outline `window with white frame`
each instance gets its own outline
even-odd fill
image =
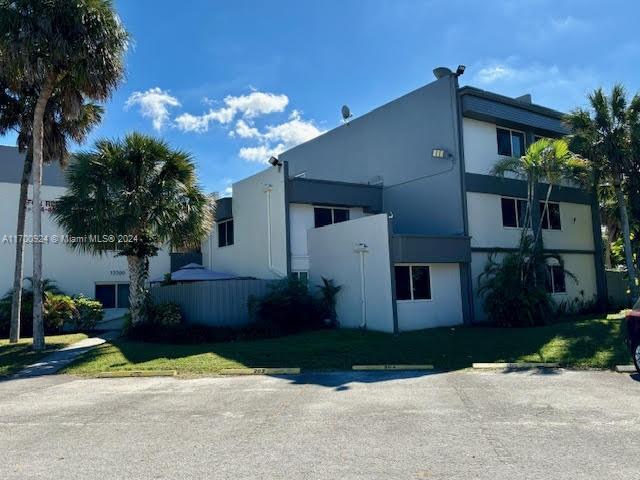
[[[308,272],[306,271],[293,271],[292,273],[291,271],[291,276],[296,280],[303,283],[308,283]]]
[[[217,222],[218,236],[218,247],[223,247],[235,244],[234,243],[234,224],[233,219],[229,219],[223,221]]]
[[[426,265],[395,265],[396,300],[402,301],[405,300],[430,300],[432,297],[431,292],[430,267]]]
[[[559,203],[552,202],[548,202],[540,201],[540,207],[541,225],[542,229],[555,230],[562,230],[560,212],[560,207]],[[545,207],[545,203],[547,203],[546,208]]]
[[[566,293],[566,286],[565,273],[564,268],[560,265],[547,265],[546,288],[549,293]]]
[[[525,136],[523,132],[509,129],[501,128],[496,128],[497,136],[498,155],[517,157],[524,155],[525,149]]]
[[[502,197],[501,201],[502,221],[503,227],[514,228],[523,228],[525,220],[527,206],[528,202],[524,199],[506,197]]]
[[[349,220],[349,208],[319,207],[314,207],[314,226],[317,228],[336,223],[344,222]]]

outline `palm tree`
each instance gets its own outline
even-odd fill
[[[638,296],[637,276],[633,258],[630,222],[624,190],[626,179],[629,175],[638,175],[639,161],[633,162],[640,152],[640,147],[635,151],[633,138],[640,139],[640,127],[638,123],[638,112],[640,112],[640,99],[637,94],[629,107],[623,85],[616,84],[608,97],[600,87],[588,95],[590,110],[579,108],[567,115],[566,122],[571,131],[570,139],[572,148],[592,163],[596,182],[608,183],[613,187],[617,204],[624,245],[624,249],[630,292],[635,300]]]
[[[527,181],[527,204],[521,239],[520,247],[524,246],[524,240],[528,235],[528,230],[533,214],[533,208],[537,208],[535,191],[539,182],[543,181],[548,184],[542,214],[546,214],[553,187],[563,180],[567,180],[583,184],[589,176],[589,172],[587,164],[584,160],[571,152],[565,140],[559,139],[554,140],[543,138],[530,145],[522,157],[506,157],[496,162],[491,171],[492,175],[503,176],[509,173]],[[533,246],[538,245],[541,237],[542,222],[539,222],[533,236]]]
[[[145,317],[146,282],[148,275],[149,257],[156,255],[161,246],[168,244],[173,248],[197,248],[209,233],[212,222],[212,205],[207,196],[198,188],[193,160],[188,153],[172,149],[163,141],[134,132],[121,140],[98,140],[93,150],[78,153],[67,171],[68,192],[57,201],[54,211],[54,218],[69,235],[90,238],[95,234],[99,241],[80,242],[73,244],[75,248],[99,255],[113,253],[127,257],[130,281],[130,310],[132,323],[143,321]]]
[[[65,96],[55,91],[46,108],[44,120],[44,129],[43,162],[48,163],[58,162],[61,167],[65,167],[69,156],[68,145],[70,140],[81,144],[91,129],[101,121],[103,108],[95,104],[83,101],[80,114],[76,117],[70,118],[64,113],[64,105],[59,100]],[[12,129],[18,133],[17,141],[19,152],[26,153],[24,162],[19,195],[17,228],[16,233],[18,239],[23,238],[25,231],[28,185],[31,174],[33,161],[32,136],[33,96],[18,96],[2,85],[7,83],[0,81],[0,136]],[[10,342],[15,343],[20,339],[20,320],[23,285],[24,242],[18,240],[16,247],[10,330]]]
[[[42,178],[43,148],[45,134],[43,121],[48,103],[55,91],[62,85],[67,86],[61,90],[65,114],[72,117],[80,114],[83,99],[106,100],[124,75],[123,57],[128,43],[128,37],[109,0],[0,0],[0,68],[11,90],[25,96],[34,92],[33,122],[32,131],[33,171],[33,234],[37,240],[41,233],[40,189]],[[42,281],[42,244],[36,240],[33,245],[34,310],[33,319],[34,324],[33,345],[36,351],[44,349]]]

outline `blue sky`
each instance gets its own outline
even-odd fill
[[[127,78],[106,106],[106,119],[91,135],[90,141],[102,136],[115,137],[136,130],[164,137],[174,146],[190,151],[197,161],[201,184],[209,191],[228,192],[229,184],[262,169],[270,154],[293,146],[339,124],[341,104],[348,104],[356,116],[431,81],[433,67],[466,64],[467,70],[460,82],[512,96],[531,92],[534,102],[564,111],[585,103],[585,93],[599,85],[608,88],[618,80],[634,93],[640,89],[640,38],[637,21],[640,16],[640,4],[636,1],[464,1],[343,0],[315,2],[287,1],[251,1],[215,2],[203,0],[119,0],[114,3],[134,42],[127,56]],[[0,139],[3,144],[13,144],[13,136]]]

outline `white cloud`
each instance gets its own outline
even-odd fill
[[[255,138],[260,136],[258,129],[247,124],[244,120],[241,119],[236,122],[235,130],[232,133],[242,138]]]
[[[478,82],[487,84],[492,83],[496,81],[501,79],[510,78],[514,76],[514,70],[504,65],[498,64],[497,65],[493,65],[480,69],[476,75],[475,79],[476,78]]]
[[[247,119],[251,119],[263,115],[284,111],[289,102],[288,96],[281,94],[276,94],[265,92],[254,91],[246,95],[234,96],[228,95],[223,101],[225,106],[215,109],[211,108],[207,113],[199,116],[185,113],[176,118],[176,123],[179,128],[184,131],[190,131],[202,133],[207,131],[211,122],[215,121],[221,124],[228,124],[238,115]],[[207,98],[207,102],[212,102]]]
[[[164,91],[158,87],[154,87],[144,92],[136,91],[130,95],[125,104],[125,110],[135,105],[139,105],[141,115],[146,118],[151,118],[154,129],[161,130],[166,123],[169,117],[169,107],[175,107],[180,105],[179,101],[174,97],[170,95],[168,91]]]
[[[245,160],[263,163],[267,163],[270,156],[276,156],[283,152],[295,146],[310,140],[323,133],[312,121],[302,120],[300,112],[294,110],[291,114],[288,121],[280,124],[267,126],[264,132],[260,132],[254,128],[250,128],[250,134],[244,138],[255,138],[260,141],[260,145],[249,147],[242,147],[239,152],[239,156]],[[236,127],[236,133],[240,134]]]

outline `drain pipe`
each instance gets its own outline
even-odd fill
[[[267,232],[268,266],[269,270],[280,277],[285,277],[286,275],[276,269],[273,264],[272,247],[272,232],[271,209],[271,193],[273,189],[272,184],[264,184],[264,191],[267,197],[266,203],[267,209]]]
[[[367,325],[366,316],[366,295],[365,272],[365,255],[368,251],[368,246],[364,243],[358,243],[354,249],[354,253],[359,253],[360,257],[360,279],[361,301],[361,322],[358,328],[365,329]]]

